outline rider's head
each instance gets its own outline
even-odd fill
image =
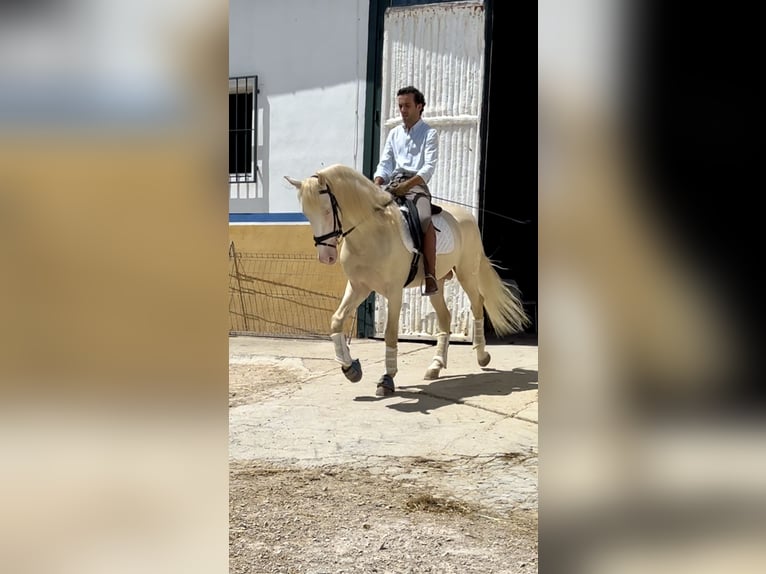
[[[421,117],[426,102],[423,94],[416,88],[412,86],[407,86],[398,90],[397,95],[397,101],[400,114],[405,125],[408,128],[412,127]]]

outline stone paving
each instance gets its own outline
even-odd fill
[[[267,339],[258,337],[235,337],[230,339],[230,363],[232,369],[248,368],[247,377],[259,387],[252,400],[230,407],[230,459],[239,461],[256,460],[277,464],[320,467],[345,464],[403,482],[414,481],[428,485],[441,495],[483,505],[501,513],[537,508],[537,345],[495,344],[487,347],[493,359],[485,369],[478,366],[470,344],[460,343],[450,345],[448,366],[439,380],[427,381],[422,378],[435,350],[431,342],[399,342],[398,394],[385,398],[375,397],[375,385],[384,368],[384,342],[372,339],[351,341],[351,356],[360,359],[365,377],[358,383],[347,382],[333,358],[332,343],[322,340]]]

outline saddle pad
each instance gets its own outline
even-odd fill
[[[449,253],[454,249],[455,244],[453,230],[443,212],[431,216],[431,220],[436,230],[436,254]],[[404,214],[402,214],[402,224],[401,228],[402,232],[402,239],[408,251],[415,253],[415,249]]]

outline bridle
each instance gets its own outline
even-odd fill
[[[329,194],[333,214],[333,231],[330,232],[321,236],[313,236],[314,241],[316,246],[322,245],[335,248],[337,251],[337,241],[336,245],[325,243],[326,239],[334,238],[343,239],[357,227],[354,226],[344,232],[340,218],[340,214],[342,211],[335,196],[330,189],[328,185],[325,189],[318,191],[319,194]]]

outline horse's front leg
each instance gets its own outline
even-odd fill
[[[347,379],[353,382],[358,382],[362,377],[362,369],[358,359],[352,359],[344,332],[344,324],[352,309],[356,309],[371,292],[357,285],[353,285],[349,280],[346,286],[345,292],[340,304],[331,319],[330,336],[335,348],[335,360],[341,363],[343,372]]]
[[[397,361],[399,320],[402,302],[402,292],[399,290],[387,298],[387,318],[384,338],[385,340],[385,362],[386,372],[379,380],[376,391],[376,396],[387,396],[391,395],[395,392],[394,377],[398,371]]]

